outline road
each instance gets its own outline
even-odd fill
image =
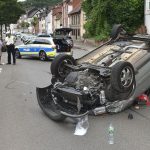
[[[52,121],[47,117],[43,113],[39,107],[37,102],[36,95],[36,87],[43,87],[49,85],[51,77],[50,68],[51,61],[42,62],[38,59],[24,58],[17,61],[17,65],[6,65],[0,66],[0,134],[0,150],[117,150],[130,150],[128,149],[137,150],[146,150],[150,149],[150,116],[150,107],[143,107],[135,112],[130,109],[127,110],[118,114],[110,115],[107,114],[95,117],[89,116],[89,122],[90,126],[86,136],[80,137],[73,135],[75,127],[75,124],[69,121],[58,123]],[[108,127],[111,122],[115,128],[115,145],[108,145]],[[128,113],[132,113],[134,118],[131,120],[128,119]],[[79,50],[78,53],[76,49],[76,57],[78,57],[80,51],[81,54],[86,53]],[[3,62],[6,62],[6,52],[3,56]]]

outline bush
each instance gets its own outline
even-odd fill
[[[87,21],[84,27],[86,31],[86,35],[89,37],[93,37],[96,39],[102,40],[108,38],[110,31],[111,27],[112,29],[113,24],[123,24],[123,26],[128,30],[126,31],[131,32],[133,33],[144,21],[144,1],[141,2],[141,0],[108,0],[85,0],[82,5],[82,7],[86,15],[87,19]]]

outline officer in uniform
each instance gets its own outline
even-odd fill
[[[13,61],[14,66],[16,63],[16,55],[15,57],[16,53],[15,48],[14,42],[15,43],[14,37],[9,33],[11,32],[7,32],[6,35],[6,36],[5,40],[7,49],[8,57],[8,63],[6,64],[11,64],[11,55],[12,53]]]

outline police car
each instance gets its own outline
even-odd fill
[[[65,52],[62,48],[62,52],[60,47],[60,45],[56,45],[53,40],[53,38],[44,38],[38,37],[33,40],[29,41],[26,43],[22,45],[17,46],[15,47],[16,49],[16,56],[17,58],[21,58],[23,56],[27,56],[38,57],[43,61],[48,59],[49,58],[53,58],[60,53],[63,53],[61,52],[71,55],[72,54],[71,50],[69,51],[68,52],[66,48]]]

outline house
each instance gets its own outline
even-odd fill
[[[61,3],[57,5],[52,8],[52,28],[53,32],[56,28],[61,28],[62,26],[62,3]]]
[[[47,18],[46,8],[42,8],[44,9],[41,9],[41,13],[40,13],[38,18],[39,20],[39,33],[46,33],[46,16]]]
[[[70,19],[68,14],[73,10],[72,1],[73,0],[63,0],[62,13],[62,26],[65,27],[70,27],[70,23],[69,25],[70,21],[69,19]]]
[[[47,16],[45,18],[45,23],[46,33],[48,34],[53,33],[52,28],[52,8],[50,7],[48,7],[46,12]]]
[[[30,33],[33,33],[38,32],[39,28],[37,24],[35,28],[36,28],[35,30],[33,26],[32,23],[34,17],[35,17],[39,18],[38,17],[41,11],[39,10],[41,9],[33,8],[32,9],[28,11],[26,16],[27,20],[27,21],[30,25],[28,29]]]
[[[82,39],[84,32],[85,34],[84,25],[85,21],[85,17],[84,13],[81,8],[82,0],[72,0],[72,3],[73,9],[69,14],[70,22],[70,26],[73,30],[72,35],[75,39]]]
[[[145,0],[145,25],[147,29],[147,33],[150,34],[150,0]]]
[[[28,22],[27,18],[28,20],[27,15],[28,14],[24,14],[21,16],[20,17],[18,21],[18,28],[19,28],[21,32],[28,32],[28,29],[24,29],[21,27],[21,23],[24,22]],[[9,30],[9,29],[8,28],[8,30]]]

